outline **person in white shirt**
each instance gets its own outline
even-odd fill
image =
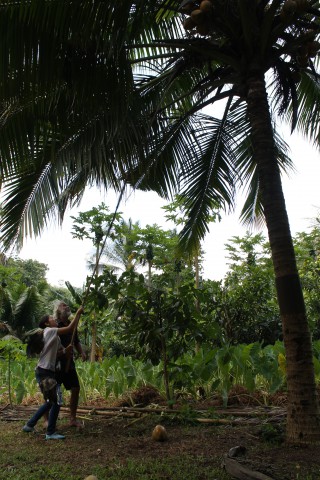
[[[66,437],[56,432],[56,424],[60,408],[60,402],[59,398],[61,394],[60,388],[55,379],[55,374],[56,362],[58,351],[62,349],[64,354],[71,355],[73,348],[72,344],[63,349],[59,336],[68,335],[77,327],[80,317],[83,312],[83,307],[79,307],[73,320],[67,327],[58,328],[56,320],[52,317],[48,315],[43,316],[38,326],[43,329],[43,339],[44,343],[35,372],[37,381],[42,391],[46,401],[37,411],[23,427],[23,431],[28,433],[35,431],[35,426],[40,418],[48,412],[48,424],[46,434],[46,440],[52,439],[56,440],[60,440]]]

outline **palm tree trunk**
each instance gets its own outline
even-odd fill
[[[311,443],[320,439],[320,414],[316,391],[313,361],[311,337],[307,320],[302,290],[296,264],[295,256],[277,160],[271,119],[266,90],[264,76],[254,73],[249,82],[247,101],[248,112],[252,131],[252,141],[255,161],[257,165],[263,205],[272,255],[278,300],[281,315],[287,366],[288,409],[287,416],[287,441],[296,444]]]
[[[199,289],[199,259],[198,250],[194,257],[195,275],[195,285],[196,289]],[[195,307],[198,313],[199,311],[200,313],[200,303],[198,299],[196,299],[195,303]],[[200,349],[200,344],[197,340],[195,346],[195,353],[198,353]]]

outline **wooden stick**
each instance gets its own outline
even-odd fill
[[[232,420],[224,419],[217,419],[199,418],[195,418],[196,421],[200,423],[211,424],[215,424],[230,425],[234,425],[235,423],[239,423],[241,422],[236,422]]]
[[[139,421],[141,421],[147,417],[149,415],[145,414],[147,415],[141,415],[140,417],[136,418],[123,427],[124,429],[129,427],[133,424]]]
[[[98,410],[95,410],[91,415],[104,416],[110,416],[117,417],[115,416],[122,417],[131,417],[129,418],[135,417],[139,414],[140,416],[140,413],[130,412],[107,411],[102,412]],[[78,413],[83,414],[83,413],[88,414],[88,411],[84,411],[79,408],[77,410]],[[61,410],[62,412],[66,412],[68,411],[67,407],[62,407]],[[89,414],[90,415],[90,411]]]

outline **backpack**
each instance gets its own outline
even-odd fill
[[[44,340],[43,336],[44,330],[40,328],[36,328],[34,329],[29,331],[25,333],[24,337],[24,341],[27,345],[26,350],[27,357],[31,358],[35,357],[40,354],[44,346]]]

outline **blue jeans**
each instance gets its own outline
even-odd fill
[[[27,423],[28,427],[34,427],[37,423],[40,418],[47,412],[49,412],[47,432],[48,436],[52,434],[56,431],[56,424],[58,416],[60,410],[60,406],[59,404],[48,401],[41,405],[35,414],[31,418]],[[39,385],[44,378],[55,378],[55,372],[37,367],[36,372],[36,379]]]

